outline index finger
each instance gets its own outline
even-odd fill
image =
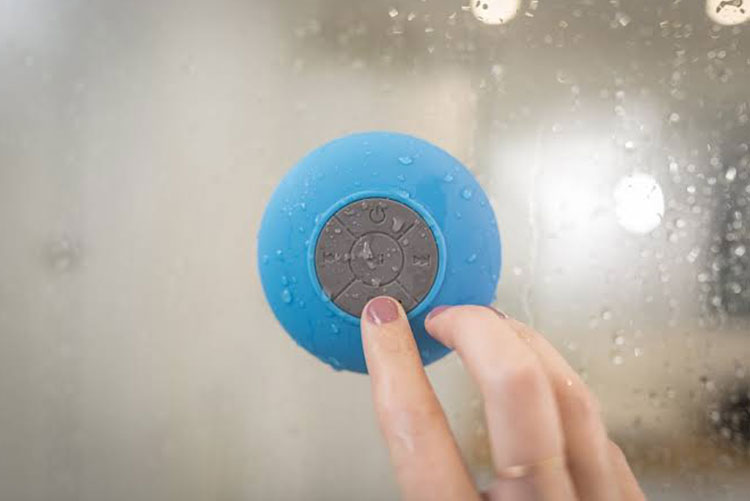
[[[367,304],[362,316],[362,341],[371,383],[376,412],[391,455],[404,499],[465,500],[480,499],[464,464],[442,409],[424,371],[414,338],[403,310],[396,301],[388,297],[377,297]]]

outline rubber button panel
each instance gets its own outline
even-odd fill
[[[337,211],[326,223],[316,243],[315,262],[317,276],[326,295],[344,311],[358,317],[368,300],[381,295],[388,295],[400,301],[407,312],[417,306],[428,293],[434,282],[438,267],[439,257],[434,235],[423,219],[409,207],[393,200],[381,198],[370,198],[354,202]]]

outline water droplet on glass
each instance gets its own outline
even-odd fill
[[[388,13],[389,17],[394,18],[399,14],[398,10],[394,7],[390,9]]]
[[[287,284],[288,286],[289,281],[287,277],[288,276],[282,276],[281,281],[282,285],[286,286]]]
[[[604,309],[603,311],[602,309],[601,316],[602,320],[610,320],[612,317],[612,312],[608,309]]]
[[[331,330],[334,335],[338,335],[340,333],[340,329],[338,325],[334,323],[333,322],[330,326]]]
[[[699,247],[695,247],[691,249],[686,258],[688,262],[693,263],[695,262],[700,253],[700,249]]]
[[[477,258],[477,254],[473,253],[471,255],[466,258],[466,262],[470,264],[475,262]]]
[[[635,143],[631,140],[629,140],[624,143],[624,147],[626,151],[634,151],[635,149]]]
[[[398,158],[399,163],[400,163],[405,166],[410,165],[413,163],[413,159],[409,156],[402,156]]]
[[[669,118],[669,122],[671,123],[675,123],[679,122],[680,118],[680,116],[678,113],[674,112],[670,114]]]
[[[270,257],[266,254],[265,253],[262,257],[262,260],[263,264],[268,264],[269,260],[270,262]]]
[[[73,241],[67,238],[63,238],[50,244],[47,250],[48,261],[52,269],[56,272],[61,273],[68,272],[76,266],[80,260],[80,251],[78,245]]]
[[[284,303],[289,304],[293,301],[293,296],[291,292],[288,288],[284,288],[281,293],[281,298]]]
[[[737,245],[734,249],[734,253],[737,257],[741,257],[745,255],[746,251],[746,247],[743,245]]]
[[[277,249],[275,253],[277,258],[279,261],[283,261],[284,259],[284,255],[282,250],[281,249]]]
[[[737,172],[736,168],[732,167],[729,167],[725,173],[725,178],[728,182],[732,182],[735,180]]]
[[[449,173],[448,173],[444,176],[443,180],[446,182],[452,182],[454,179],[453,175],[452,175]]]
[[[467,187],[462,190],[461,195],[463,199],[467,200],[471,199],[473,195],[473,191],[469,188]]]

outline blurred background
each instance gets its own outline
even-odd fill
[[[0,500],[390,499],[398,494],[374,418],[366,376],[334,371],[299,348],[279,327],[264,299],[256,270],[255,236],[266,201],[286,170],[308,151],[333,138],[356,131],[389,130],[410,133],[440,145],[470,167],[492,198],[504,243],[503,271],[496,306],[542,330],[586,379],[602,403],[607,424],[652,500],[749,499],[750,489],[750,22],[749,2],[702,0],[428,0],[186,1],[0,0]],[[479,396],[454,354],[428,368],[471,470],[482,483],[492,474]]]

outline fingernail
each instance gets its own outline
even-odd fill
[[[366,307],[366,314],[369,321],[376,325],[391,323],[399,318],[399,310],[395,301],[389,297],[378,297],[369,302]]]
[[[491,306],[487,306],[487,308],[491,310],[496,314],[502,319],[507,319],[508,317],[506,314],[499,310]]]
[[[434,318],[443,312],[451,307],[450,305],[442,305],[444,306],[439,306],[430,311],[430,312],[425,319],[425,323],[426,322]]]

